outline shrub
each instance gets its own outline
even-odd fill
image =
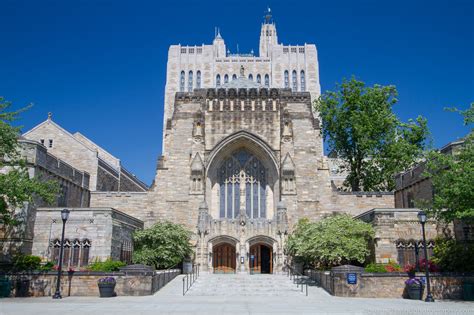
[[[41,258],[37,256],[31,255],[18,255],[14,258],[13,265],[13,269],[16,271],[27,271],[38,270],[40,267],[41,262]]]
[[[420,259],[418,264],[419,266],[419,271],[421,272],[425,272],[426,270],[427,265],[430,272],[436,272],[440,271],[440,269],[432,260]],[[410,273],[414,273],[416,270],[416,264],[408,264],[404,266],[404,271]]]
[[[41,271],[49,271],[53,270],[54,264],[53,262],[46,262],[46,263],[40,266],[39,269]]]
[[[159,222],[149,228],[135,232],[134,237],[134,248],[133,259],[134,263],[139,263],[155,267],[157,269],[166,268],[170,268],[176,265],[192,254],[192,250],[190,241],[191,233],[182,225],[169,222]]]
[[[316,222],[310,222],[306,218],[299,221],[293,233],[289,236],[286,249],[289,254],[294,257],[300,256],[306,262],[314,265],[319,268],[329,268],[335,266],[349,263],[362,264],[370,254],[369,241],[373,238],[374,234],[373,228],[370,224],[354,219],[350,215],[343,214],[328,217]]]
[[[126,263],[119,261],[114,261],[110,259],[108,259],[104,261],[96,261],[90,265],[88,267],[89,270],[94,271],[108,272],[119,271],[120,268],[126,266]]]
[[[390,261],[390,262],[386,264],[376,263],[372,263],[370,264],[365,267],[365,272],[376,273],[394,272],[398,272],[402,270],[400,266],[396,263],[392,261]]]
[[[442,271],[455,272],[474,272],[474,244],[463,243],[452,239],[440,238],[436,240],[432,260]]]

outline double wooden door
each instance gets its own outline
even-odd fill
[[[224,244],[220,244],[213,247],[213,265],[214,273],[235,273],[236,267],[236,251],[235,246],[225,243]]]
[[[264,244],[257,244],[250,247],[249,265],[251,273],[273,273],[273,253],[271,247]]]

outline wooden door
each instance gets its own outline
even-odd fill
[[[257,244],[250,247],[249,265],[251,273],[273,273],[273,256],[272,247],[262,244]]]
[[[223,244],[217,245],[213,247],[213,265],[214,273],[235,273],[236,265],[236,251],[234,246],[230,244],[225,243]]]

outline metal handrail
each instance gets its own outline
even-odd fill
[[[302,293],[305,285],[305,295],[308,296],[308,281],[306,280],[304,284],[302,281],[303,278],[304,280],[304,275],[298,272],[293,268],[287,264],[286,263],[287,272],[287,276],[291,279],[289,280],[293,280],[293,283],[297,285],[297,288],[301,287],[301,291]]]
[[[191,273],[187,273],[185,277],[183,277],[183,296],[185,295],[192,286],[199,276],[199,264],[197,265],[193,265]],[[186,286],[185,284],[186,282]]]

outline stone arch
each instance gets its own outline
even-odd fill
[[[259,243],[264,244],[273,248],[274,244],[277,243],[277,240],[269,236],[263,235],[257,235],[248,239],[247,241],[249,244],[249,246],[251,246]]]
[[[265,198],[264,213],[263,217],[271,218],[275,212],[275,207],[279,197],[280,192],[279,183],[279,169],[277,159],[270,146],[261,138],[247,131],[239,131],[221,140],[208,155],[205,178],[206,178],[206,198],[210,206],[210,213],[213,218],[220,218],[219,206],[222,202],[216,197],[223,195],[219,191],[219,169],[225,161],[231,157],[232,155],[240,150],[245,150],[259,161],[265,170],[266,175],[265,186]],[[235,205],[232,214],[236,214]],[[246,210],[250,209],[247,205]],[[258,196],[259,202],[261,200]]]
[[[239,243],[239,240],[237,238],[227,235],[218,235],[208,240],[209,243],[213,245],[212,246],[218,245],[223,243],[227,243],[232,245],[235,246]]]

